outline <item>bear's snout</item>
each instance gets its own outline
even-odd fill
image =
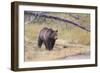
[[[55,36],[55,40],[59,39],[58,38],[58,36]]]

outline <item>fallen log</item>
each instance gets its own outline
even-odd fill
[[[34,16],[37,17],[43,17],[51,19],[53,19],[65,22],[72,24],[80,28],[89,32],[90,32],[90,29],[86,29],[88,28],[82,26],[78,23],[76,23],[70,20],[59,17],[49,15],[45,14],[34,13],[30,13]]]

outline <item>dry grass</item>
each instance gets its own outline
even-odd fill
[[[42,48],[38,48],[37,45],[37,39],[39,31],[44,27],[44,25],[40,25],[34,24],[35,25],[29,24],[27,26],[26,24],[25,31],[25,61],[34,61],[49,60],[59,59],[63,59],[65,58],[73,55],[77,55],[82,54],[89,53],[90,49],[89,46],[88,42],[89,44],[89,33],[83,30],[80,31],[80,29],[74,29],[74,31],[63,30],[61,29],[57,30],[59,31],[58,35],[59,34],[58,40],[57,40],[53,50],[51,51],[46,50],[44,45],[43,44]],[[76,33],[77,32],[79,33]]]
[[[25,37],[26,37],[30,40],[28,41],[33,41],[31,40],[36,41],[38,40],[36,40],[38,37],[38,35],[40,31],[43,27],[47,27],[52,28],[55,30],[58,29],[58,38],[66,41],[67,42],[71,43],[80,44],[89,45],[90,43],[90,32],[88,32],[77,27],[73,28],[75,29],[70,30],[70,31],[65,28],[64,27],[66,26],[62,26],[58,25],[58,26],[51,24],[52,25],[47,25],[43,24],[45,25],[33,24],[28,24],[26,25],[25,26]]]

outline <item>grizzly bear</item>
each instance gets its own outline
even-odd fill
[[[54,44],[55,46],[55,42],[57,39],[57,34],[58,30],[54,30],[50,28],[44,27],[40,32],[38,38],[38,47],[41,48],[42,44],[44,44],[46,49],[49,50],[53,50]]]

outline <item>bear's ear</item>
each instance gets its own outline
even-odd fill
[[[58,30],[54,30],[57,32],[58,32]]]

